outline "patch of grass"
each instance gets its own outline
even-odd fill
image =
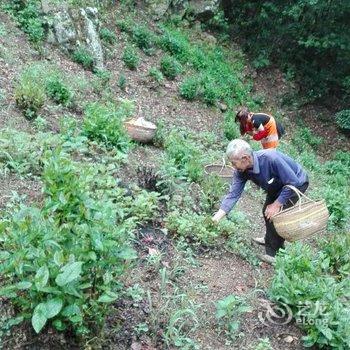
[[[125,74],[121,73],[119,76],[118,81],[118,87],[123,91],[127,90],[126,89],[127,84],[127,80]]]
[[[122,58],[125,64],[129,69],[134,70],[137,68],[140,62],[140,58],[136,50],[131,46],[127,46],[124,51],[123,54]]]
[[[76,63],[81,64],[84,69],[89,70],[93,70],[94,64],[94,60],[91,54],[86,48],[80,47],[73,52],[72,57],[72,58]]]
[[[154,34],[146,27],[142,25],[136,25],[132,30],[132,39],[137,46],[147,54],[153,54],[154,52]]]
[[[336,122],[340,129],[350,132],[350,109],[346,110],[343,110],[337,113],[336,112],[335,118]]]
[[[83,134],[89,138],[102,143],[108,148],[115,147],[120,151],[126,153],[130,145],[130,142],[125,130],[123,123],[124,120],[132,115],[134,107],[132,103],[128,101],[124,101],[117,106],[110,103],[106,104],[94,103],[89,104],[85,109],[83,125]]]
[[[182,72],[182,67],[180,63],[174,58],[172,56],[166,55],[161,60],[160,65],[162,73],[168,78],[168,79],[173,80]]]
[[[151,67],[148,73],[148,74],[152,79],[154,81],[159,84],[160,84],[164,81],[164,77],[161,71],[155,67]]]
[[[67,106],[71,101],[72,99],[72,93],[70,89],[56,76],[49,78],[46,84],[46,94],[53,100],[57,103]]]
[[[40,2],[36,0],[20,1],[17,0],[9,2],[5,5],[5,9],[11,13],[14,17],[18,25],[28,36],[30,41],[35,44],[38,44],[42,42],[45,36],[44,25],[44,21],[41,12],[40,6]]]
[[[21,109],[26,119],[31,120],[35,119],[38,115],[38,113],[43,106],[45,102],[45,87],[32,80],[24,78],[23,77],[17,86],[16,85],[15,92],[15,97],[16,103],[19,109]]]
[[[101,28],[99,32],[99,37],[100,35],[101,40],[108,44],[113,45],[116,43],[117,39],[115,33],[109,29],[104,27],[105,28]]]
[[[199,95],[201,86],[200,84],[200,80],[195,76],[193,76],[188,78],[182,82],[179,89],[180,95],[182,97],[190,101],[196,99]]]

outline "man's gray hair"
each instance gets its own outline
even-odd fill
[[[242,155],[252,155],[252,150],[250,146],[246,141],[239,139],[235,139],[230,142],[227,147],[226,151],[226,155],[228,159],[237,158]]]

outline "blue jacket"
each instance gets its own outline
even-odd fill
[[[282,188],[286,185],[292,185],[296,187],[300,187],[308,181],[308,175],[298,163],[288,156],[274,149],[267,149],[253,152],[253,168],[242,172],[235,170],[233,175],[233,179],[228,193],[221,203],[221,209],[228,213],[238,201],[244,189],[245,184],[247,180],[250,180],[267,192],[268,194],[276,196],[278,201],[283,205],[292,197],[294,192],[288,188]]]

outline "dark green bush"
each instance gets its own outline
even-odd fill
[[[224,135],[228,140],[232,140],[240,137],[240,133],[238,125],[235,122],[235,114],[234,112],[230,110],[231,111],[227,111],[224,116]]]
[[[229,18],[234,33],[241,38],[244,46],[254,60],[257,67],[264,67],[270,63],[277,63],[288,72],[293,72],[300,84],[301,90],[304,98],[326,102],[328,97],[333,102],[334,96],[338,96],[344,105],[348,104],[350,96],[347,91],[347,82],[350,75],[350,37],[347,23],[350,15],[350,6],[348,2],[323,0],[312,2],[306,0],[295,2],[285,0],[277,1],[254,1],[238,0],[236,1],[227,1],[225,5],[225,14]]]
[[[303,338],[305,346],[310,347],[316,345],[333,349],[347,349],[350,343],[350,308],[347,295],[350,288],[350,263],[348,251],[350,247],[350,235],[339,233],[325,241],[314,253],[309,246],[297,243],[289,246],[285,252],[281,252],[277,258],[275,268],[276,272],[269,292],[273,300],[282,303],[281,309],[289,306],[298,324],[306,330],[307,336]]]
[[[335,118],[337,125],[342,129],[346,131],[350,131],[350,110],[343,110],[337,113],[336,112]]]
[[[85,113],[83,124],[83,133],[89,138],[101,142],[110,148],[114,147],[123,152],[127,152],[130,145],[129,138],[124,127],[123,123],[125,119],[131,116],[134,108],[131,102],[127,101],[123,101],[120,105],[116,106],[112,104],[108,104],[92,103],[87,106]]]
[[[30,41],[34,43],[38,43],[42,42],[45,36],[44,25],[44,21],[41,14],[40,1],[36,0],[29,0],[25,1],[19,0],[14,0],[5,5],[5,8],[11,12],[14,16],[18,24],[23,31],[28,34]]]
[[[188,78],[182,82],[179,88],[180,94],[180,96],[188,100],[193,100],[198,97],[200,91],[201,83],[200,85],[200,80],[196,77],[190,77]]]
[[[168,79],[173,80],[182,72],[182,67],[180,63],[174,58],[171,56],[169,56],[168,55],[163,57],[160,64],[161,66],[161,70],[162,72]]]
[[[127,46],[124,51],[122,58],[125,64],[129,69],[134,70],[138,67],[140,60],[140,58],[136,50],[131,46]]]
[[[148,54],[152,54],[153,53],[152,49],[154,48],[154,36],[152,32],[146,27],[141,25],[137,25],[136,27],[132,29],[132,38],[136,45],[146,53]]]
[[[92,56],[86,48],[80,47],[73,52],[72,57],[74,61],[80,64],[85,68],[83,69],[92,70],[93,70],[94,64],[94,60]]]
[[[59,79],[59,78],[56,77],[49,79],[46,84],[46,91],[47,95],[57,103],[64,105],[68,105],[70,102],[72,98],[72,93],[68,87]]]
[[[100,38],[106,43],[112,45],[116,43],[116,37],[115,33],[110,30],[111,29],[105,28],[101,28],[99,34]]]

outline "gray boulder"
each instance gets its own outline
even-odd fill
[[[63,2],[57,5],[51,5],[51,3],[46,0],[42,0],[42,9],[47,19],[48,34],[47,39],[49,43],[59,46],[61,50],[68,54],[80,47],[85,47],[90,53],[94,60],[94,65],[96,69],[104,69],[104,57],[102,45],[99,36],[99,25],[98,12],[97,8],[90,7],[77,9],[71,9]]]

